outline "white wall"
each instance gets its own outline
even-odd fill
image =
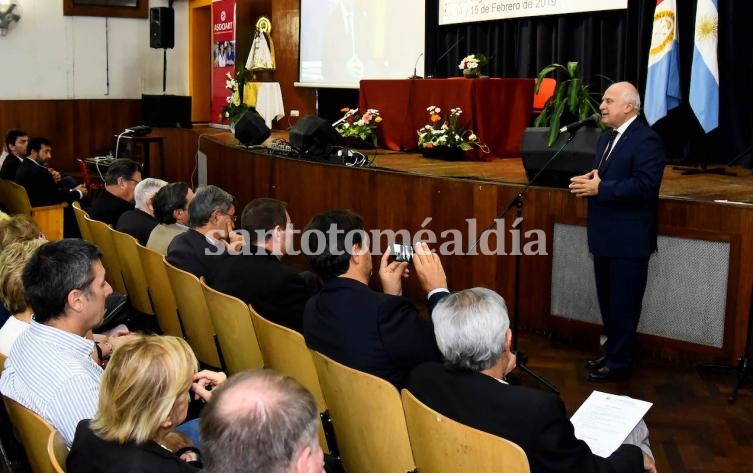
[[[111,18],[107,20],[110,33],[106,35],[106,19],[102,17],[62,16],[62,0],[13,0],[19,4],[22,17],[0,41],[0,99],[75,99],[140,98],[142,94],[162,94],[163,50],[149,48],[149,19]],[[167,49],[167,94],[188,95],[188,2],[174,2],[175,16],[175,49]],[[109,36],[109,95],[107,88],[107,72],[106,37]],[[150,7],[167,6],[167,0],[149,0]]]

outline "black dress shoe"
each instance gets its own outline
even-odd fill
[[[585,362],[585,368],[590,371],[596,370],[605,366],[607,359],[606,355],[603,355],[595,359],[589,360]]]
[[[588,380],[592,382],[606,381],[622,379],[629,377],[630,371],[626,369],[622,370],[615,370],[611,369],[607,366],[603,366],[588,373]]]

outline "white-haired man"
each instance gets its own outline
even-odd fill
[[[134,191],[135,208],[124,212],[117,220],[116,230],[126,233],[135,237],[141,245],[146,246],[151,233],[158,223],[154,216],[154,208],[152,202],[154,195],[163,187],[167,185],[166,181],[154,178],[145,178],[136,185]]]
[[[556,473],[656,472],[655,465],[648,444],[646,426],[642,421],[628,440],[636,444],[624,444],[606,459],[593,454],[585,442],[577,439],[560,398],[550,393],[525,387],[508,385],[504,380],[505,375],[515,367],[515,356],[510,350],[512,338],[506,306],[503,298],[490,289],[472,288],[449,295],[435,306],[432,316],[438,346],[445,360],[443,364],[432,362],[420,365],[411,372],[407,389],[424,403],[441,413],[459,422],[504,438],[517,444],[526,452],[532,473]]]

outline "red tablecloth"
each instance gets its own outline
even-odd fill
[[[470,126],[482,142],[490,147],[490,155],[471,152],[466,153],[467,159],[516,157],[520,155],[520,144],[522,133],[531,121],[534,79],[505,79],[501,78],[473,79],[455,78],[450,79],[394,80],[361,80],[359,108],[362,112],[368,108],[378,109],[383,119],[379,127],[378,138],[380,145],[393,150],[411,150],[417,147],[417,130],[430,122],[426,107],[433,105],[441,107],[444,113],[455,107],[461,107],[463,111],[461,122],[464,126]]]

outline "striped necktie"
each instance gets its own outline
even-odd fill
[[[616,129],[611,129],[608,144],[603,154],[599,163],[598,170],[601,171],[608,158],[611,151],[614,143],[619,133]]]

